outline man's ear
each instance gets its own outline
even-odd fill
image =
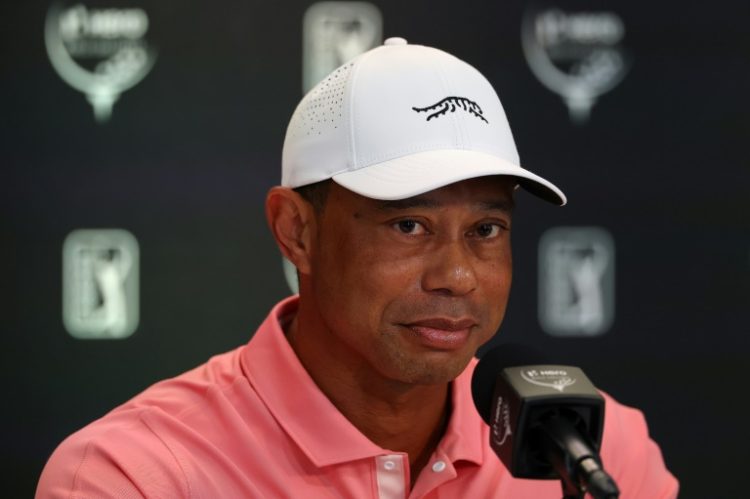
[[[314,208],[296,192],[286,187],[276,186],[269,191],[266,198],[266,218],[272,233],[283,255],[294,264],[298,271],[305,274],[309,274],[310,270],[312,242],[315,226]]]

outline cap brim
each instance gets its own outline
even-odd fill
[[[506,175],[518,178],[520,187],[545,200],[562,206],[567,202],[566,197],[562,191],[546,179],[492,154],[471,150],[460,150],[452,149],[420,152],[355,170],[334,175],[332,179],[340,185],[356,193],[369,198],[384,200],[395,200],[409,198],[460,181],[477,177],[495,175]]]

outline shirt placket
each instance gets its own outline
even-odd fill
[[[387,454],[375,458],[375,470],[378,495],[378,499],[406,499],[409,483],[408,468],[405,454]]]
[[[409,497],[414,499],[426,497],[436,497],[435,490],[443,484],[457,477],[457,472],[452,462],[446,455],[437,450],[432,456],[429,462],[421,472]]]

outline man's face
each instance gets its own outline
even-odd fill
[[[403,201],[380,201],[362,197],[332,183],[325,208],[317,217],[317,230],[313,245],[309,285],[321,320],[320,337],[340,361],[357,371],[408,384],[445,383],[460,374],[479,347],[493,336],[503,319],[511,282],[511,256],[510,233],[514,183],[510,178],[494,176],[462,181]]]

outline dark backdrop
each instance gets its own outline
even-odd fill
[[[49,2],[4,2],[1,8],[0,154],[0,325],[3,381],[7,391],[1,414],[3,488],[10,497],[30,497],[46,457],[65,436],[161,378],[173,376],[247,340],[272,305],[287,294],[277,250],[265,226],[262,207],[265,191],[278,182],[284,128],[302,92],[302,17],[310,2],[129,0],[86,5],[141,6],[149,15],[148,40],[159,49],[151,74],[120,97],[110,121],[99,125],[83,95],[69,87],[53,70],[44,47],[44,22]],[[514,227],[515,282],[501,337],[534,343],[562,361],[581,365],[598,385],[625,403],[641,407],[686,498],[740,497],[748,434],[744,418],[748,405],[742,394],[748,358],[750,284],[750,166],[746,155],[750,128],[748,4],[744,0],[704,2],[599,2],[580,5],[616,12],[623,20],[632,67],[622,83],[598,101],[587,124],[573,125],[560,98],[543,87],[529,69],[521,50],[520,27],[525,5],[519,0],[409,1],[375,0],[383,15],[384,35],[440,47],[472,63],[489,78],[502,97],[524,164],[558,183],[569,196],[569,205],[561,210],[521,194]],[[117,341],[80,341],[67,334],[62,324],[62,242],[73,229],[123,227],[139,238],[141,257],[140,326],[130,338]],[[617,250],[615,322],[606,334],[592,338],[555,338],[543,332],[537,319],[537,245],[542,232],[554,226],[600,226],[612,233]]]

